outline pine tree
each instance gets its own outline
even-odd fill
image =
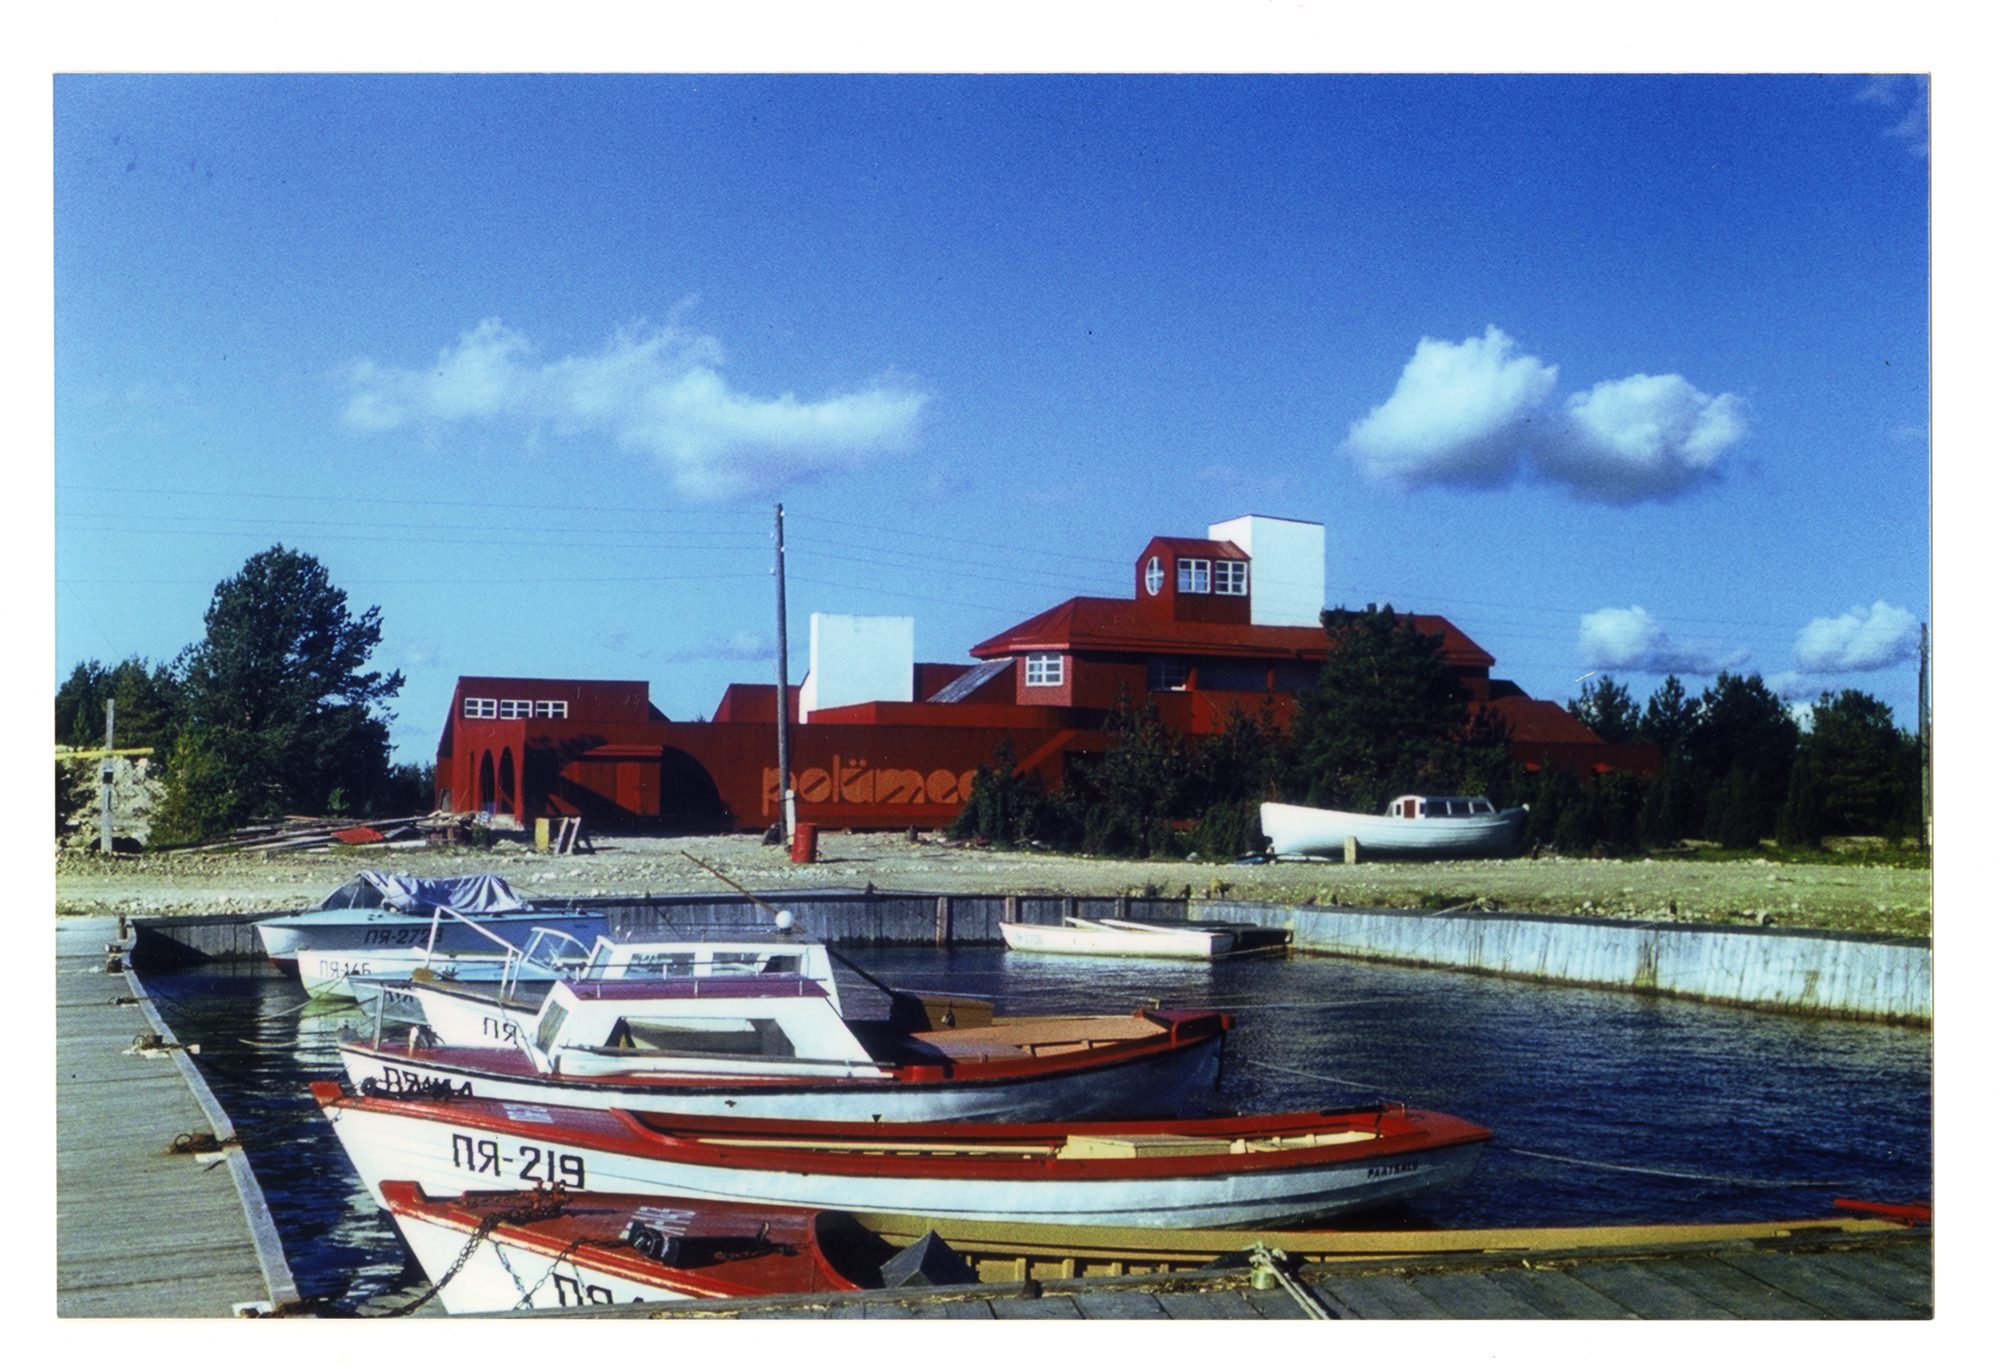
[[[1452,753],[1466,742],[1472,722],[1467,713],[1468,696],[1456,670],[1443,657],[1443,635],[1421,633],[1411,618],[1372,604],[1366,611],[1330,610],[1321,616],[1332,643],[1317,684],[1301,694],[1292,734],[1292,772],[1287,789],[1311,806],[1375,812],[1395,795],[1425,787],[1435,790],[1457,788],[1451,783],[1420,784],[1423,779],[1463,778],[1467,758]]]
[[[154,828],[157,839],[186,842],[239,825],[251,817],[293,812],[369,811],[389,785],[389,717],[375,710],[402,688],[403,677],[363,669],[381,637],[379,607],[351,616],[344,592],[333,586],[320,562],[278,545],[249,559],[240,574],[218,585],[205,618],[206,637],[183,652],[176,665],[183,719],[169,767],[167,796]]]

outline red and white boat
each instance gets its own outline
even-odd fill
[[[336,1083],[319,1082],[311,1089],[370,1193],[388,1179],[410,1179],[435,1192],[558,1183],[571,1188],[801,1207],[1044,1223],[1198,1229],[1297,1225],[1384,1204],[1462,1181],[1491,1133],[1461,1119],[1394,1106],[1360,1114],[1306,1113],[1226,1119],[1008,1124],[837,1124],[665,1116],[460,1098],[449,1101],[350,1095]]]
[[[485,1191],[432,1199],[413,1181],[384,1181],[380,1198],[436,1289],[447,1312],[464,1314],[633,1302],[744,1297],[853,1290],[867,1285],[837,1268],[819,1234],[829,1215],[801,1210],[574,1192]],[[860,1276],[875,1281],[877,1266],[871,1262]]]
[[[776,955],[767,944],[738,972],[673,973],[556,980],[526,1020],[485,986],[415,985],[427,1016],[464,1040],[484,1031],[489,1046],[431,1044],[422,1028],[394,1037],[345,1035],[338,1046],[349,1078],[356,1088],[397,1094],[446,1093],[557,1106],[847,1122],[1003,1121],[1171,1114],[1193,1087],[1213,1077],[1230,1018],[1209,1010],[1144,1009],[1124,1016],[994,1017],[988,1002],[892,993],[888,1019],[847,1019],[825,946],[801,942]]]

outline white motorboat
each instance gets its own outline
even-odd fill
[[[1405,796],[1393,800],[1381,816],[1276,803],[1260,805],[1261,826],[1274,855],[1343,859],[1351,841],[1357,859],[1382,858],[1445,860],[1512,857],[1519,851],[1528,813],[1526,806],[1497,811],[1485,796]]]
[[[365,1093],[494,1098],[567,1107],[669,1111],[688,1114],[845,1121],[1018,1120],[1169,1113],[1191,1089],[1213,1077],[1230,1019],[1214,1011],[1148,1008],[1123,1016],[997,1017],[986,1000],[911,994],[876,984],[890,996],[886,1019],[844,1016],[828,948],[817,943],[784,941],[632,947],[647,959],[628,958],[616,975],[556,979],[532,1014],[476,987],[419,981],[404,988],[457,1044],[440,1044],[426,1027],[391,1033],[379,1016],[373,1035],[345,1034],[338,1045],[349,1079]]]
[[[498,875],[433,880],[366,871],[334,893],[319,910],[261,920],[256,925],[268,957],[283,970],[298,977],[308,993],[318,997],[356,997],[371,994],[351,981],[408,976],[415,969],[462,960],[461,973],[482,962],[498,971],[508,950],[525,944],[542,928],[585,943],[607,930],[603,915],[523,903]]]

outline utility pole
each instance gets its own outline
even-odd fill
[[[776,581],[777,641],[776,664],[777,695],[778,779],[783,839],[788,846],[795,829],[795,797],[790,783],[791,771],[790,755],[788,657],[785,570],[784,509],[779,503],[776,507],[775,537],[776,541],[775,577]]]
[[[1932,787],[1930,716],[1928,689],[1928,623],[1921,625],[1918,670],[1918,735],[1921,769],[1921,801],[1919,839],[1923,849],[1929,850],[1931,844]]]
[[[101,853],[107,856],[113,854],[113,804],[116,758],[112,753],[115,746],[115,698],[106,698],[105,703],[105,751],[101,772],[101,802],[100,825]]]

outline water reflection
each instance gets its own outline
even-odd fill
[[[1928,1201],[1931,1190],[1931,1038],[1928,1032],[1755,1013],[1627,995],[1310,957],[1194,963],[1022,955],[987,949],[847,951],[868,974],[898,986],[992,997],[1005,1012],[1125,1011],[1146,1002],[1229,1009],[1237,1019],[1210,1107],[1245,1112],[1370,1105],[1385,1098],[1450,1112],[1490,1126],[1496,1137],[1471,1181],[1378,1217],[1378,1224],[1470,1226],[1781,1219],[1828,1214],[1833,1196]],[[308,1003],[295,984],[260,966],[147,977],[178,1035],[204,1043],[199,1064],[241,1132],[304,1294],[337,1313],[417,1278],[306,1094],[306,1082],[338,1074],[333,1038],[359,1016]],[[845,980],[859,1009],[871,991],[859,979]]]

